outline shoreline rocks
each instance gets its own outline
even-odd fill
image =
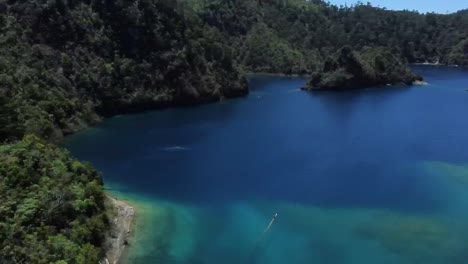
[[[412,85],[419,86],[424,86],[428,85],[428,83],[424,81],[420,80],[415,80],[417,81],[414,81]]]
[[[108,195],[107,198],[116,211],[117,213],[114,219],[110,219],[111,231],[111,235],[109,241],[110,246],[106,253],[106,258],[99,263],[103,264],[116,264],[121,263],[122,257],[126,249],[129,245],[129,241],[133,235],[132,228],[135,221],[135,211],[134,207],[122,201],[116,199]]]

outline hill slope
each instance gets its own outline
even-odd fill
[[[0,208],[0,263],[6,264],[27,263],[43,264],[56,263],[80,264],[97,263],[104,255],[103,250],[109,226],[109,217],[104,202],[105,198],[100,175],[88,164],[84,164],[71,158],[66,151],[45,143],[35,137],[29,136],[22,141],[13,144],[0,146],[0,194],[2,201]]]
[[[214,30],[204,27],[196,15],[184,12],[175,1],[155,0],[125,1],[71,1],[59,0],[53,1],[29,0],[0,2],[0,124],[0,140],[20,138],[25,134],[34,134],[49,140],[56,140],[67,134],[83,128],[103,117],[117,114],[175,105],[183,105],[215,101],[227,97],[241,96],[247,93],[246,82],[232,62],[230,49],[226,46],[224,38]]]
[[[248,71],[279,73],[310,73],[320,69],[327,58],[344,46],[349,46],[357,52],[367,47],[381,47],[391,50],[394,55],[400,57],[402,62],[439,62],[443,64],[468,65],[468,13],[462,11],[449,15],[427,14],[405,11],[392,11],[373,7],[368,4],[360,4],[350,7],[337,7],[320,0],[260,0],[256,1],[244,0],[233,1],[207,0],[196,6],[199,14],[207,24],[220,30],[227,39],[234,51],[236,61]]]

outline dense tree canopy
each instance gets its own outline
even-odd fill
[[[337,7],[320,0],[31,0],[0,0],[0,142],[10,142],[0,148],[0,263],[53,263],[57,264],[94,263],[101,257],[109,224],[100,175],[90,166],[72,159],[67,152],[42,141],[56,141],[107,116],[162,107],[209,102],[247,94],[247,83],[241,71],[295,74],[313,74],[307,89],[345,89],[397,83],[410,83],[417,79],[407,67],[407,62],[439,62],[445,64],[468,65],[468,11],[447,15],[427,14],[405,11],[390,11],[363,4],[351,7]]]
[[[422,77],[414,75],[406,64],[402,63],[400,59],[389,51],[382,48],[368,48],[364,49],[360,52],[353,51],[351,47],[345,46],[339,50],[336,54],[331,55],[325,62],[322,70],[313,75],[306,89],[313,90],[318,90],[322,89],[331,90],[335,90],[354,89],[393,84],[403,84],[410,85],[419,80],[422,80]]]
[[[82,128],[104,116],[171,105],[191,104],[219,100],[223,98],[244,95],[247,91],[246,82],[233,63],[231,51],[222,35],[214,28],[205,27],[197,15],[178,6],[177,1],[153,0],[127,1],[81,0],[72,1],[58,0],[54,1],[28,0],[29,1],[0,1],[0,93],[2,97],[0,117],[0,139],[20,138],[23,134],[34,134],[50,140],[58,139],[67,134]]]
[[[0,1],[0,106],[0,140],[20,138],[25,134],[34,134],[50,140],[60,139],[64,135],[83,128],[105,116],[166,106],[207,102],[246,94],[246,83],[238,68],[248,72],[263,72],[293,74],[310,74],[322,70],[326,60],[345,45],[358,52],[371,48],[386,48],[401,62],[438,62],[446,64],[468,65],[468,13],[464,11],[449,15],[428,14],[406,11],[391,11],[362,4],[350,7],[337,7],[318,0],[147,0],[131,1],[79,0],[32,0],[14,1]]]
[[[303,0],[205,0],[203,7],[197,6],[198,12],[206,23],[220,30],[229,41],[233,49],[237,62],[247,70],[255,72],[259,71],[289,73],[310,73],[320,69],[327,58],[346,45],[357,51],[370,47],[383,47],[391,50],[393,54],[401,56],[403,62],[438,62],[446,64],[468,65],[468,13],[464,11],[449,15],[424,14],[408,11],[392,11],[373,7],[369,4],[360,4],[350,7],[337,7],[318,0],[307,1]],[[193,3],[197,0],[185,0]]]
[[[464,11],[448,15],[428,14],[406,11],[391,11],[362,4],[350,7],[337,7],[318,0],[178,0],[105,1],[101,0],[61,0],[51,1],[33,0],[0,2],[0,104],[0,140],[13,139],[31,133],[50,140],[59,139],[64,135],[83,128],[105,116],[172,105],[188,104],[212,101],[246,94],[246,83],[237,68],[250,72],[310,74],[322,70],[326,60],[345,45],[358,52],[369,48],[385,48],[403,62],[436,62],[461,65],[468,65],[468,13]]]
[[[66,151],[45,143],[33,136],[28,136],[22,141],[12,144],[0,146],[0,196],[3,200],[0,204],[0,263],[7,264],[25,263],[46,264],[54,263],[83,264],[97,263],[103,255],[103,246],[109,223],[105,208],[102,181],[99,174],[89,165],[72,159]]]

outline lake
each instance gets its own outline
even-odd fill
[[[468,69],[422,66],[413,68],[431,85],[416,87],[392,87],[340,93],[334,92],[306,93],[298,89],[306,83],[306,78],[290,77],[254,76],[249,79],[251,92],[248,97],[195,107],[172,109],[111,118],[92,128],[67,138],[65,145],[75,157],[91,162],[103,175],[106,187],[113,195],[130,201],[139,207],[135,240],[127,257],[127,263],[249,264],[376,264],[465,264],[468,257],[468,91]]]

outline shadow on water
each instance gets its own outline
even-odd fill
[[[320,112],[327,114],[337,122],[347,126],[352,119],[356,111],[360,111],[364,108],[369,111],[378,111],[383,108],[382,105],[387,106],[389,101],[393,101],[393,99],[398,97],[412,88],[404,86],[406,87],[384,87],[372,88],[361,90],[343,92],[331,91],[308,92],[309,96],[315,99],[315,100],[322,108]]]
[[[108,119],[94,127],[66,138],[64,145],[66,147],[73,146],[73,154],[79,158],[92,160],[93,156],[90,150],[95,143],[109,151],[105,154],[113,154],[113,150],[117,150],[118,155],[120,149],[126,148],[135,152],[140,151],[140,147],[146,146],[154,144],[170,145],[172,141],[182,142],[182,144],[189,144],[199,141],[213,133],[212,127],[215,123],[217,128],[221,127],[229,121],[233,113],[240,105],[233,102],[242,100],[242,98],[229,100],[229,103],[222,102],[190,107],[170,109],[115,117]],[[186,130],[190,130],[190,137],[187,136]],[[80,144],[73,144],[79,140]]]
[[[289,87],[291,83],[295,83],[297,90],[306,83],[309,77],[302,77],[280,76],[258,75],[250,75],[248,79],[249,85],[250,90],[254,92],[256,91],[268,89],[278,86],[280,87],[285,85]]]

